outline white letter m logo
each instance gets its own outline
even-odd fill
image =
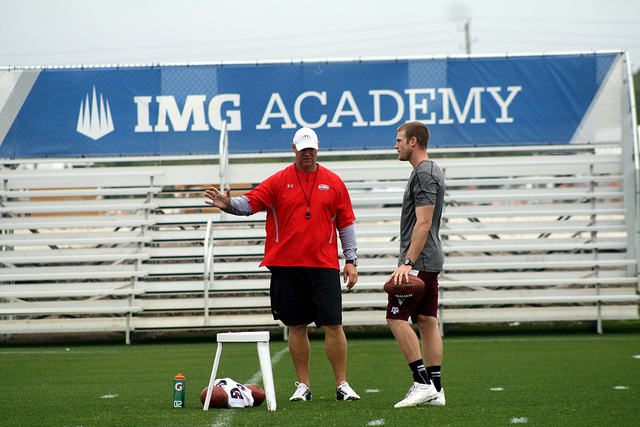
[[[100,102],[98,106],[95,87],[93,89],[93,96],[91,104],[89,102],[89,94],[87,94],[85,101],[81,102],[80,110],[77,125],[77,132],[95,140],[97,140],[114,130],[114,128],[108,100],[106,102],[106,107],[101,93],[100,96]]]

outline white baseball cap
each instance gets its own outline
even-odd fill
[[[312,148],[318,150],[319,146],[318,143],[318,138],[314,130],[306,127],[303,127],[296,132],[294,136],[293,141],[298,151],[308,148]]]

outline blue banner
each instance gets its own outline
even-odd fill
[[[432,134],[430,146],[441,147],[499,146],[570,143],[619,55],[614,54],[527,56],[507,58],[467,58],[324,62],[282,64],[166,66],[74,69],[0,70],[0,86],[8,87],[0,98],[0,158],[156,155],[217,153],[222,121],[228,122],[230,152],[289,152],[294,131],[303,126],[314,128],[319,136],[321,150],[392,149],[397,127],[404,122],[416,120],[426,123]]]

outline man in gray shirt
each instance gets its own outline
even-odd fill
[[[409,273],[425,281],[425,288],[420,294],[410,298],[398,298],[389,294],[387,309],[387,321],[412,372],[414,383],[403,400],[397,403],[394,407],[412,407],[420,405],[445,406],[445,398],[441,383],[441,369],[443,347],[437,320],[438,298],[438,274],[442,269],[444,256],[439,235],[439,229],[444,202],[445,185],[443,173],[436,163],[429,159],[426,149],[430,137],[428,128],[418,121],[402,124],[397,130],[396,147],[400,161],[409,161],[414,169],[407,184],[403,198],[400,233],[401,242],[397,269],[389,277],[397,283],[408,279]],[[422,340],[422,353],[418,337],[408,322],[409,318],[418,326]]]

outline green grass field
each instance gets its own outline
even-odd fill
[[[280,426],[361,426],[374,425],[397,426],[463,426],[525,424],[534,425],[640,426],[640,324],[634,322],[609,325],[603,335],[597,335],[582,327],[492,329],[486,326],[449,333],[445,339],[445,359],[442,371],[448,406],[394,409],[393,404],[402,399],[413,381],[393,338],[386,330],[349,332],[349,382],[363,399],[356,402],[335,402],[333,380],[320,332],[312,334],[312,380],[313,402],[289,403],[295,379],[291,361],[282,337],[273,336],[271,343],[271,356],[282,356],[273,364],[279,410],[270,413],[265,406],[247,409],[202,411],[198,395],[208,382],[216,347],[214,334],[193,336],[173,335],[125,346],[120,338],[91,341],[73,340],[0,344],[0,384],[0,424],[4,426]],[[227,344],[224,350],[218,377],[227,376],[245,383],[255,376],[259,368],[255,344]],[[179,373],[186,376],[186,409],[172,408],[173,377]]]

